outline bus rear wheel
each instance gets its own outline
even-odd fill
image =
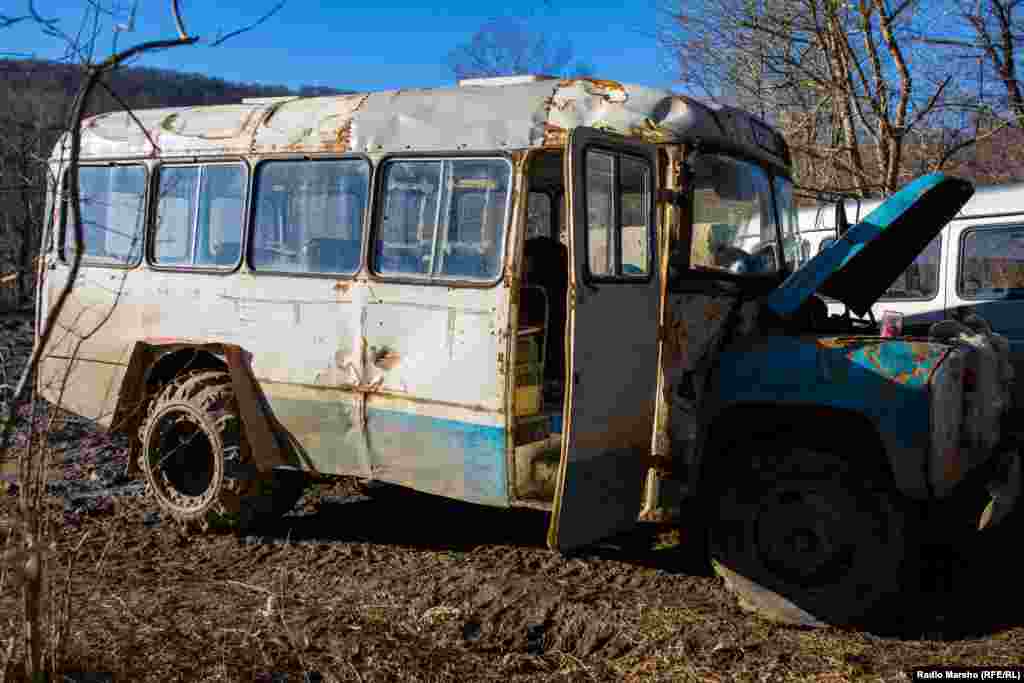
[[[140,431],[141,449],[140,464],[148,489],[164,512],[188,528],[250,530],[267,524],[291,509],[301,495],[304,485],[302,472],[277,472],[260,475],[252,461],[229,374],[221,370],[203,369],[182,374],[163,387],[150,404],[147,417]]]

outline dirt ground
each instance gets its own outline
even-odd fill
[[[545,549],[546,514],[531,510],[494,510],[383,488],[371,492],[346,478],[316,483],[287,517],[261,537],[220,534],[189,536],[161,517],[136,482],[123,480],[124,443],[94,432],[88,424],[72,421],[56,434],[58,459],[48,491],[52,511],[64,526],[50,580],[63,586],[71,569],[74,614],[66,659],[67,681],[532,681],[903,680],[910,667],[931,665],[1018,666],[1024,664],[1024,598],[1015,556],[1021,545],[1021,527],[997,528],[975,546],[921,572],[926,593],[918,609],[873,634],[835,629],[804,630],[774,625],[742,611],[705,564],[686,524],[678,528],[641,524],[636,532],[567,558]],[[14,633],[21,611],[19,593],[8,581],[0,585],[0,649]],[[25,316],[0,316],[0,340],[21,347],[30,336]],[[15,487],[0,481],[0,519],[16,508]],[[107,677],[87,678],[80,672],[107,672]]]

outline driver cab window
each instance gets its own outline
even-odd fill
[[[769,177],[761,168],[746,162],[714,154],[700,154],[694,162],[693,221],[690,264],[694,269],[715,270],[741,274],[754,274],[776,272],[781,265],[776,253],[776,229]]]

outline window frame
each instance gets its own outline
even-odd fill
[[[582,211],[585,225],[583,231],[582,278],[585,283],[602,284],[614,283],[627,284],[649,284],[654,276],[654,255],[657,250],[655,198],[657,190],[657,168],[652,166],[648,158],[605,143],[585,144],[581,152],[583,181],[581,184],[582,196],[576,204],[578,211]],[[616,241],[615,262],[615,274],[609,275],[593,274],[590,269],[590,229],[588,205],[587,159],[591,150],[610,155],[613,159],[612,173],[614,190],[612,196],[616,198],[613,202]],[[633,160],[642,162],[648,171],[647,200],[647,268],[643,274],[622,274],[622,210],[620,197],[621,193],[621,178],[619,157],[626,156]],[[568,230],[573,231],[575,226],[569,225]]]
[[[290,277],[341,280],[353,280],[365,270],[367,263],[367,252],[368,236],[371,226],[375,189],[377,182],[377,171],[380,164],[375,162],[367,154],[351,153],[350,154],[269,156],[261,156],[251,163],[245,225],[244,229],[245,237],[242,247],[242,259],[249,273],[258,276]],[[252,250],[255,238],[256,206],[258,199],[258,188],[257,183],[260,167],[269,162],[306,162],[349,161],[351,160],[363,161],[367,167],[367,194],[363,209],[360,240],[359,259],[357,267],[352,273],[326,272],[305,272],[274,270],[255,266],[252,257]]]
[[[245,259],[250,207],[249,201],[252,194],[253,169],[246,159],[238,158],[216,158],[205,160],[198,158],[161,160],[153,167],[151,176],[152,198],[147,204],[147,236],[144,253],[147,265],[156,271],[179,272],[199,272],[219,274],[231,274],[238,270]],[[229,166],[234,165],[242,167],[246,175],[243,181],[242,209],[240,219],[240,255],[232,266],[220,266],[185,264],[161,264],[156,261],[155,256],[156,233],[159,203],[159,185],[163,168],[200,168],[212,166]],[[197,201],[197,209],[190,228],[190,239],[192,243],[193,259],[195,250],[194,240],[199,217]],[[196,195],[198,200],[202,186],[202,174],[200,172]]]
[[[696,196],[693,180],[694,175],[692,171],[687,173],[687,186],[685,190],[687,198],[687,212],[690,234],[687,240],[686,273],[687,278],[705,281],[718,280],[739,283],[765,281],[780,281],[795,270],[795,264],[790,264],[785,258],[782,230],[776,198],[775,181],[779,178],[795,184],[791,175],[781,171],[777,166],[752,156],[737,154],[731,150],[715,146],[688,148],[687,153],[695,152],[699,155],[712,155],[726,158],[731,161],[750,165],[761,171],[767,181],[768,195],[770,199],[771,215],[774,225],[774,236],[772,242],[776,256],[776,270],[765,272],[739,273],[707,266],[695,266],[692,259],[692,246]],[[762,247],[768,243],[760,242]],[[778,256],[781,251],[782,257]]]
[[[969,295],[964,293],[963,282],[965,259],[966,240],[969,235],[979,232],[1024,231],[1024,223],[1005,223],[999,224],[976,225],[962,229],[960,233],[957,255],[957,263],[955,287],[957,296],[960,300],[969,301],[988,301],[1021,300],[1024,295],[1016,297],[1006,296],[1000,297]]]
[[[135,159],[127,160],[91,160],[78,166],[79,173],[84,168],[139,167],[143,169],[142,223],[139,236],[142,243],[134,259],[130,262],[112,263],[90,255],[83,251],[80,262],[82,266],[109,268],[121,270],[134,270],[144,261],[148,242],[147,229],[150,216],[149,205],[151,197],[152,168],[142,160]],[[64,188],[64,193],[58,196],[57,201],[62,205],[59,228],[56,243],[58,261],[69,266],[73,262],[68,256],[68,250],[71,246],[68,237],[68,231],[73,229],[69,222],[71,197],[69,177],[71,169],[65,169],[61,175],[61,181],[58,187]]]
[[[794,202],[790,207],[795,225],[794,237],[798,240],[796,261],[791,263],[786,258],[785,247],[786,235],[784,231],[783,218],[779,210],[779,201],[777,197],[777,182],[784,181],[790,184],[790,199],[793,200],[796,187],[796,182],[792,176],[780,172],[773,166],[765,171],[768,176],[775,222],[777,266],[775,273],[783,273],[790,274],[803,264],[801,258],[803,254],[802,247],[803,239],[800,232],[798,211]]]
[[[485,289],[492,288],[504,280],[511,222],[513,213],[513,195],[517,194],[520,182],[517,167],[509,154],[501,151],[473,153],[458,152],[442,153],[395,153],[382,156],[375,165],[372,180],[372,213],[364,244],[364,265],[371,281],[375,282],[472,289]],[[441,275],[415,275],[404,273],[382,273],[378,270],[375,255],[375,246],[382,229],[382,223],[386,193],[386,170],[389,163],[399,163],[407,161],[484,160],[491,159],[505,162],[509,170],[509,185],[506,198],[502,225],[502,236],[498,243],[497,273],[490,279],[471,279]]]

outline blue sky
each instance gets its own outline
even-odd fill
[[[594,66],[594,76],[653,86],[672,87],[672,79],[659,60],[659,51],[654,38],[656,19],[655,0],[638,0],[625,10],[622,3],[609,0],[529,0],[505,8],[473,0],[450,0],[447,6],[429,2],[398,2],[316,3],[305,0],[288,0],[283,9],[265,24],[218,47],[190,46],[151,54],[136,64],[205,74],[233,81],[297,86],[314,85],[361,90],[447,86],[454,80],[446,65],[446,55],[456,45],[467,41],[484,22],[497,16],[525,18],[533,28],[551,37],[571,40],[577,60]],[[252,23],[274,4],[268,0],[181,0],[188,30],[210,41],[219,33]],[[25,22],[0,31],[0,51],[43,58],[59,58],[64,52],[62,41],[42,34],[38,27]],[[119,46],[175,35],[167,0],[139,0],[134,32],[119,35]],[[68,34],[76,34],[81,26],[85,0],[35,0],[45,17],[59,19],[59,27]],[[110,54],[113,35],[108,17],[97,44],[98,55]],[[28,0],[0,0],[0,14],[22,15]],[[126,20],[132,0],[112,0],[123,8],[120,21]]]

